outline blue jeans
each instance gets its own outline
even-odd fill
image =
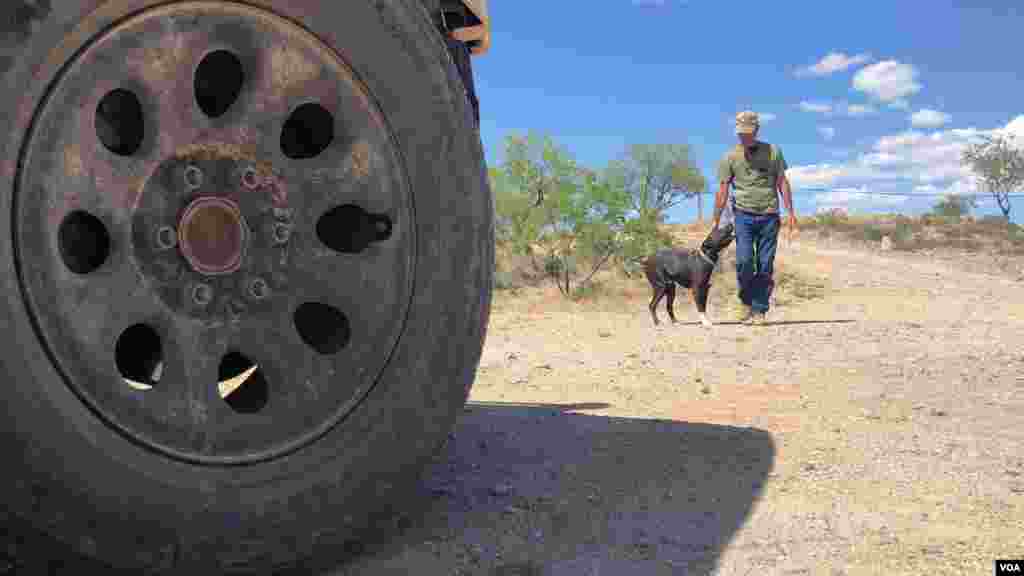
[[[773,267],[776,251],[778,234],[780,229],[780,218],[778,214],[754,214],[734,209],[737,268],[737,278],[739,289],[739,298],[746,305],[751,307],[754,313],[766,313],[769,308],[769,301],[774,287]]]

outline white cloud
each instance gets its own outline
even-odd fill
[[[836,132],[835,128],[831,126],[819,126],[817,129],[819,133],[824,139],[829,141],[835,138]]]
[[[876,111],[872,106],[858,104],[846,105],[846,115],[853,117],[860,117],[870,115],[876,113]]]
[[[870,149],[843,163],[794,166],[786,171],[794,189],[828,188],[816,198],[819,206],[866,209],[888,206],[906,201],[906,197],[881,195],[875,193],[960,194],[978,193],[974,177],[971,171],[960,163],[962,151],[970,144],[979,141],[980,136],[998,133],[1018,135],[1024,147],[1024,113],[1001,127],[985,130],[974,128],[951,129],[934,131],[912,130],[880,137]]]
[[[809,112],[825,114],[831,114],[833,110],[833,105],[826,103],[803,101],[799,102],[799,108],[804,111]]]
[[[805,100],[800,102],[798,106],[802,111],[821,114],[828,116],[837,115],[843,115],[851,117],[861,117],[877,113],[877,110],[873,106],[862,104],[849,104],[845,102],[840,102],[835,104],[827,102]]]
[[[905,98],[919,92],[922,87],[917,81],[917,71],[913,66],[893,60],[887,60],[864,67],[855,74],[852,84],[855,90],[869,94],[880,101],[901,106],[905,105]]]
[[[815,64],[807,67],[801,68],[796,71],[796,76],[800,77],[809,76],[827,76],[867,62],[871,58],[869,54],[864,53],[851,56],[841,52],[830,52]]]
[[[831,184],[843,176],[844,172],[842,165],[826,164],[795,166],[788,168],[786,172],[788,179],[793,187],[797,189],[818,187]]]
[[[816,211],[821,212],[828,211],[839,208],[846,210],[857,209],[867,210],[885,207],[891,207],[905,203],[908,198],[900,196],[891,196],[872,194],[872,190],[868,186],[850,187],[837,188],[827,192],[815,194]]]
[[[1024,115],[1019,115],[1004,127],[996,130],[994,132],[1014,138],[1022,145],[1024,145]]]
[[[922,109],[910,115],[911,125],[915,127],[926,128],[935,128],[940,127],[948,123],[951,119],[950,115],[942,112],[930,109]]]

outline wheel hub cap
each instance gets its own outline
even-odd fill
[[[183,255],[194,270],[202,274],[211,275],[227,274],[236,271],[240,266],[247,236],[243,218],[236,204],[230,200],[214,197],[202,197],[193,201],[186,210],[178,229],[179,243]]]

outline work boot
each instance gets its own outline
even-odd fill
[[[753,312],[751,306],[745,304],[741,304],[739,313],[736,320],[738,323],[745,324],[749,324],[753,316]]]
[[[766,313],[764,312],[757,312],[752,314],[748,322],[749,324],[754,325],[763,325],[767,322]]]

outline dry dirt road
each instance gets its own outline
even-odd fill
[[[653,328],[640,292],[628,311],[572,313],[498,297],[476,386],[457,430],[425,481],[422,498],[429,503],[397,539],[369,545],[361,556],[333,574],[644,575],[991,574],[995,558],[1024,558],[1024,282],[1002,269],[983,273],[954,259],[944,263],[907,255],[884,255],[799,241],[781,248],[778,265],[821,280],[825,297],[775,309],[771,324],[760,328],[725,323],[702,329],[689,302],[676,300],[680,324]]]
[[[327,573],[334,575],[474,574],[504,576],[694,575],[992,574],[994,558],[1024,558],[1024,282],[1004,269],[980,273],[984,261],[939,263],[908,255],[883,255],[800,242],[781,248],[778,266],[817,278],[825,287],[823,298],[777,307],[770,326],[754,327],[723,323],[704,330],[687,301],[676,302],[680,324],[653,328],[646,309],[647,289],[638,278],[636,295],[620,312],[579,309],[550,298],[497,296],[479,376],[461,422],[422,484],[419,509],[410,510],[399,531],[352,549],[355,558]],[[721,320],[734,296],[718,292],[711,317]]]

